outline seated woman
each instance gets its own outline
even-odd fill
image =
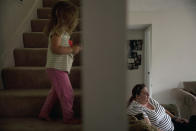
[[[154,126],[158,128],[159,131],[191,131],[195,130],[190,128],[188,120],[181,118],[177,118],[172,114],[168,111],[155,100],[149,96],[148,90],[144,84],[138,84],[133,88],[132,93],[132,95],[129,101],[127,111],[128,115],[136,115],[140,113],[142,113],[144,117],[144,120],[149,124]]]

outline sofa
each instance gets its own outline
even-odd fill
[[[128,116],[129,128],[130,131],[158,131],[157,128],[156,128],[153,126],[148,125],[144,120],[142,114],[139,114],[135,116],[130,115]],[[169,111],[174,115],[178,117],[179,117],[180,113],[179,114],[179,110],[176,105],[172,104],[162,104],[163,107]]]
[[[177,104],[179,107],[181,116],[184,118],[185,118],[189,119],[191,115],[196,115],[196,81],[183,81],[185,82],[181,82],[178,88],[175,89],[177,100]]]

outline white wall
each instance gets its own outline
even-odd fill
[[[196,2],[189,0],[169,1],[165,2],[166,8],[159,4],[165,3],[158,1],[161,3],[155,2],[157,4],[148,5],[145,7],[146,0],[137,1],[140,3],[135,3],[138,2],[134,0],[129,0],[129,4],[133,1],[132,6],[134,8],[128,10],[128,25],[141,24],[152,24],[152,73],[151,71],[152,79],[152,96],[156,99],[161,103],[176,103],[175,97],[173,94],[172,89],[178,87],[180,81],[194,81],[196,77],[196,72],[195,70],[196,66],[196,62],[195,58],[196,54],[196,36],[195,38],[196,30],[196,14],[195,16],[196,8]],[[155,8],[150,8],[148,11],[148,7],[152,6]],[[162,7],[157,9],[156,6]]]
[[[37,12],[36,8],[41,7],[42,1],[40,0],[23,0],[23,3],[18,0],[1,0],[0,3],[0,71],[1,71],[3,67],[12,66],[14,66],[13,51],[14,48],[19,48],[23,47],[22,35],[23,37],[23,32],[29,32],[31,28],[30,21],[32,18],[36,18],[37,16]],[[0,89],[2,86],[1,77],[0,79]]]
[[[83,25],[82,30],[83,28],[83,64],[82,68],[83,88],[83,117],[84,121],[83,128],[84,131],[127,131],[126,113],[125,92],[125,71],[126,73],[125,60],[126,56],[125,55],[126,31],[126,22],[125,18],[126,10],[125,6],[126,4],[125,0],[118,1],[110,0],[104,1],[96,0],[83,0],[83,6],[82,11],[83,15],[82,19]]]
[[[130,97],[132,89],[135,85],[140,83],[144,83],[144,43],[143,44],[142,47],[142,51],[139,51],[137,52],[141,54],[141,64],[142,65],[138,66],[138,69],[130,70],[127,69],[126,78],[127,78],[126,83],[126,89],[127,89],[126,93],[127,99]],[[143,41],[144,42],[144,34],[144,30],[130,30],[130,28],[127,32],[127,40],[143,40]],[[127,49],[129,49],[129,43],[127,43]],[[127,52],[129,52],[128,50]]]

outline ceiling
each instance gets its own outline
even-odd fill
[[[148,26],[149,28],[150,24],[139,24],[135,25],[132,25],[128,26],[128,30],[145,30]]]

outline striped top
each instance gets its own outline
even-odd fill
[[[49,42],[47,54],[47,59],[46,68],[53,68],[63,71],[67,71],[69,73],[71,69],[73,61],[73,54],[56,54],[52,52],[51,47],[51,36],[53,32],[51,32],[49,36]],[[64,47],[68,47],[70,46],[68,42],[70,38],[70,35],[67,33],[65,33],[61,35],[61,41],[60,45]]]
[[[142,106],[142,105],[135,101],[132,101],[132,102],[128,107],[127,111],[128,115],[135,115],[141,113],[143,113],[144,117],[148,117],[149,121],[150,119],[151,124],[157,127],[163,131],[172,131],[174,130],[174,126],[171,120],[171,118],[165,111],[164,107],[161,106],[158,102],[151,98],[149,98],[149,102],[154,106],[154,110],[151,110],[146,107]]]

